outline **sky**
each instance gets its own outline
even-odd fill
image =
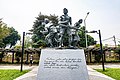
[[[83,19],[84,21],[86,14],[87,16],[87,12],[90,12],[86,20],[86,28],[88,31],[97,30],[101,30],[101,32],[102,40],[106,39],[115,35],[117,42],[118,45],[118,41],[120,38],[120,17],[120,0],[0,0],[0,18],[3,18],[3,20],[8,26],[13,27],[22,35],[23,32],[28,32],[28,30],[32,29],[33,23],[36,19],[34,18],[37,17],[40,12],[43,14],[49,15],[50,14],[54,14],[60,16],[63,14],[63,8],[67,8],[68,10],[68,15],[72,17],[72,22],[73,24],[79,20],[79,19]],[[114,45],[114,43],[113,39],[111,39],[109,40],[103,41],[103,44],[107,44]],[[99,37],[98,34],[89,33],[89,35],[90,35],[95,38],[95,40],[99,41]],[[82,25],[84,25],[83,23]]]

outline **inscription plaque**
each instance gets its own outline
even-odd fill
[[[58,49],[57,50],[55,49],[42,49],[41,51],[41,55],[40,59],[38,72],[37,76],[37,80],[88,80],[88,74],[86,64],[84,53],[84,50],[80,49],[60,49],[62,50]]]

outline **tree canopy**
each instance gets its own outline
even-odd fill
[[[2,39],[9,35],[10,34],[10,30],[9,29],[7,26],[7,24],[5,24],[2,20],[1,18],[0,20],[0,39]]]
[[[85,35],[85,27],[84,26],[80,28],[79,34],[80,38],[80,42],[79,43],[80,47],[85,47],[86,45],[84,44],[86,44],[85,40],[86,42]],[[96,44],[96,42],[93,37],[87,34],[87,39],[88,43],[87,41],[88,45],[88,46]]]
[[[12,27],[8,27],[7,24],[2,21],[2,19],[0,19],[0,35],[1,33],[0,38],[0,48],[4,48],[8,45],[10,45],[10,48],[16,44],[19,39],[20,41],[20,36],[16,30]]]
[[[5,48],[7,44],[10,45],[10,48],[16,44],[19,39],[20,41],[20,36],[16,30],[12,27],[10,29],[9,27],[10,33],[7,37],[6,36],[3,40],[4,45],[5,43]]]

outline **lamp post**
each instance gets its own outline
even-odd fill
[[[102,65],[103,71],[105,71],[104,62],[104,55],[106,54],[103,53],[102,42],[101,38],[101,34],[100,30],[96,31],[91,31],[87,33],[95,33],[99,34],[100,47],[100,52],[102,56]]]
[[[24,50],[24,46],[25,36],[25,32],[23,32],[23,37],[22,44],[22,48],[21,61],[21,67],[20,71],[22,72],[23,64],[23,58]],[[26,35],[29,34],[34,34],[32,33],[26,33]]]
[[[20,71],[22,72],[23,63],[23,59],[24,49],[24,44],[25,32],[23,32],[23,39],[22,44],[22,48],[21,61],[21,70]]]
[[[102,45],[101,34],[100,30],[98,30],[99,32],[100,46],[100,51],[102,55],[102,63],[103,71],[105,71],[104,62],[104,55]]]
[[[88,12],[84,20],[85,31],[85,35],[86,47],[86,49],[88,45],[87,40],[86,28],[86,22],[87,16],[88,16],[90,12]]]

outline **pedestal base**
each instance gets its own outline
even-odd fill
[[[37,77],[37,80],[89,80],[88,77],[88,73],[86,65],[86,62],[84,54],[84,50],[80,49],[42,49],[41,52],[41,54],[39,66]]]

